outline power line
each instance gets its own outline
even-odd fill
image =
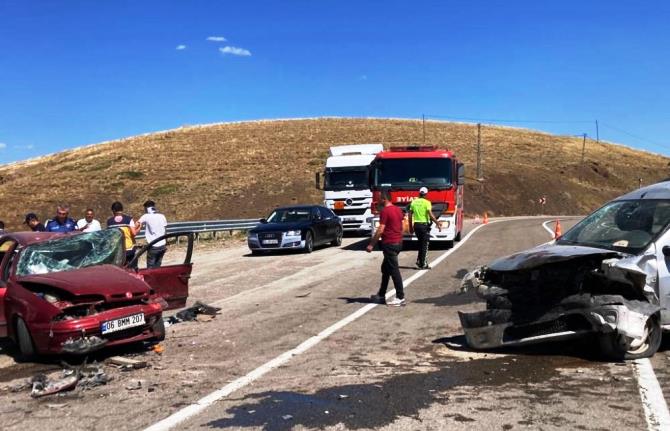
[[[641,136],[616,127],[610,125],[606,123],[601,122],[599,124],[616,131],[624,134],[635,139],[660,147],[667,149],[670,149],[670,146],[664,145]]]
[[[537,123],[560,124],[580,124],[593,123],[593,120],[520,120],[498,119],[483,118],[467,117],[456,117],[430,114],[426,114],[425,117],[431,118],[455,120],[458,121],[469,121],[489,123]]]

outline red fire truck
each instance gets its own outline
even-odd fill
[[[463,201],[464,165],[458,161],[453,152],[431,146],[408,146],[406,147],[393,147],[389,150],[378,153],[370,167],[370,187],[373,193],[372,208],[373,213],[372,224],[374,233],[379,221],[380,197],[383,190],[389,190],[393,204],[401,207],[406,213],[411,201],[417,198],[421,187],[427,187],[429,191],[426,198],[431,201],[433,213],[438,220],[442,221],[442,232],[438,231],[437,226],[433,225],[431,231],[431,241],[460,241],[463,222]],[[405,240],[416,240],[415,236],[409,235],[407,217],[404,222]]]

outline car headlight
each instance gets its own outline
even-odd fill
[[[301,235],[301,231],[299,230],[290,230],[285,233],[286,236],[299,236]]]
[[[248,239],[251,240],[258,240],[258,234],[256,233],[250,233],[252,232],[248,233]]]

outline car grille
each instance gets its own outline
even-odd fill
[[[258,234],[259,241],[262,248],[277,248],[281,246],[282,236],[282,232],[262,232]],[[263,242],[265,240],[274,240],[278,241],[274,244],[267,244]]]

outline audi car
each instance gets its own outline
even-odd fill
[[[277,208],[265,219],[261,219],[260,224],[248,232],[248,247],[254,255],[265,251],[286,250],[302,250],[307,253],[311,253],[316,246],[327,244],[340,246],[342,241],[343,229],[341,220],[328,208],[317,205],[302,205]]]
[[[37,232],[10,233],[0,236],[0,337],[10,337],[18,346],[22,359],[28,360],[39,354],[85,354],[109,346],[145,341],[161,341],[165,335],[162,310],[184,307],[188,293],[188,281],[192,266],[190,262],[193,244],[193,233],[168,234],[141,248],[132,262],[125,262],[125,252],[122,232],[117,228],[88,233],[64,234]],[[165,265],[159,268],[131,269],[135,263],[155,242],[177,236],[188,237],[185,261]]]

